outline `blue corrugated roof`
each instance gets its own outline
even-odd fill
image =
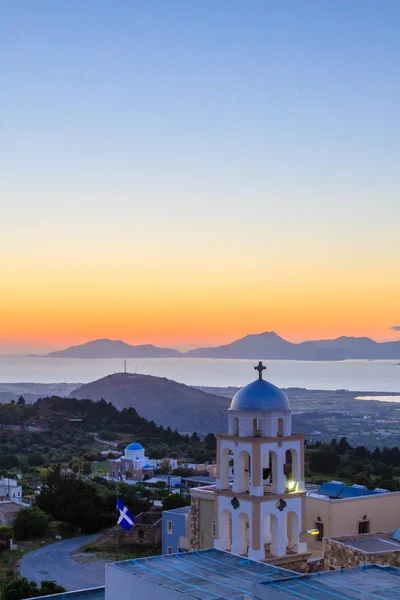
[[[387,600],[400,598],[400,569],[393,567],[389,567],[374,565],[369,565],[346,569],[321,572],[309,575],[300,575],[285,579],[262,583],[256,586],[260,591],[258,596],[255,589],[252,597],[268,598],[268,600],[280,600],[297,598],[308,600],[326,600],[330,599],[353,600],[376,599]]]
[[[158,586],[157,598],[163,599],[163,588],[169,588],[182,593],[186,597],[193,597],[200,600],[239,600],[244,594],[251,598],[254,584],[256,583],[276,580],[294,576],[294,572],[278,567],[250,560],[237,555],[213,549],[201,551],[158,556],[112,563],[112,566],[130,573],[134,576],[143,578],[151,581]]]
[[[389,493],[389,491],[385,489],[380,488],[376,488],[373,490],[366,490],[366,491],[363,495],[367,496],[371,495],[380,494],[385,494]]]
[[[321,485],[317,492],[318,494],[328,496],[332,498],[337,498],[341,490],[345,487],[345,483],[336,481],[332,481],[330,482],[326,482]]]
[[[367,490],[366,486],[357,485],[355,484],[351,486],[346,486],[341,489],[339,493],[338,498],[345,498],[358,497],[364,495]]]
[[[342,482],[332,481],[323,483],[318,490],[317,494],[326,496],[332,499],[339,499],[373,495],[378,494],[384,494],[389,493],[389,491],[381,488],[376,488],[373,490],[368,490],[367,487],[354,484],[351,486],[347,486]]]

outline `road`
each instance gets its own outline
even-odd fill
[[[100,534],[93,535],[60,541],[31,552],[23,556],[19,569],[22,576],[39,583],[43,580],[53,580],[64,587],[69,591],[92,587],[103,586],[105,578],[105,564],[110,561],[92,559],[94,557],[90,555],[83,557],[81,553],[73,559],[71,555],[85,545],[98,539]]]

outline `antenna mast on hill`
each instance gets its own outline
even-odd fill
[[[126,372],[127,362],[125,359],[124,361],[124,372],[126,375],[127,370]]]

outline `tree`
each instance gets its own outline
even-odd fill
[[[159,470],[160,474],[168,475],[171,471],[171,466],[169,460],[165,458],[166,459],[163,459],[158,470]]]
[[[310,467],[313,472],[328,474],[334,474],[337,470],[339,466],[341,459],[340,455],[329,445],[322,445],[319,449],[310,451]]]
[[[4,541],[9,544],[10,539],[14,539],[14,531],[12,527],[10,526],[5,525],[1,525],[0,528],[0,540]]]
[[[25,598],[29,598],[37,596],[39,592],[39,589],[36,583],[32,581],[29,581],[25,578],[17,578],[16,580],[6,583],[2,591],[1,596],[2,600],[21,600]]]
[[[49,526],[51,519],[51,517],[39,508],[35,506],[35,507],[24,508],[19,511],[14,522],[14,526],[15,534],[17,539],[35,539],[44,537],[48,531]]]
[[[17,405],[25,405],[25,400],[23,396],[22,395],[18,398]]]
[[[88,475],[91,473],[92,467],[92,463],[89,461],[85,461],[82,465],[82,474],[84,475]]]
[[[189,506],[190,504],[190,499],[179,494],[172,494],[167,496],[163,499],[162,504],[163,510],[169,510]]]
[[[200,441],[200,439],[197,433],[198,432],[193,432],[193,433],[190,438],[191,443],[194,444],[198,444]]]
[[[209,450],[216,450],[216,437],[214,433],[210,433],[206,435],[204,439],[204,442],[206,446]]]
[[[41,596],[45,596],[53,594],[57,594],[65,592],[66,590],[65,588],[59,585],[54,581],[43,580],[41,583],[40,594]]]
[[[195,474],[195,472],[194,470],[184,466],[182,466],[172,471],[172,473],[173,475],[183,477],[187,477],[191,476]]]
[[[62,586],[60,586],[53,581],[42,581],[40,589],[35,581],[29,581],[25,578],[20,577],[10,582],[6,583],[2,591],[2,595],[1,596],[2,600],[22,600],[22,599],[48,595],[58,593],[62,593],[66,591]]]
[[[31,454],[28,455],[27,462],[30,466],[40,466],[44,464],[44,460],[42,454],[38,451],[36,451]]]
[[[342,437],[344,438],[341,438],[336,447],[336,449],[339,454],[343,454],[351,449],[351,447],[349,443],[348,442],[346,437]]]

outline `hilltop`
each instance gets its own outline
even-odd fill
[[[174,357],[182,355],[179,351],[171,348],[160,348],[150,344],[134,346],[126,343],[120,340],[99,339],[79,345],[70,347],[63,350],[52,352],[44,355],[49,358],[93,358],[91,359],[102,358],[106,359],[115,358],[151,358]]]
[[[96,401],[103,399],[110,402],[119,409],[133,407],[143,417],[158,424],[185,432],[197,431],[207,433],[216,429],[216,424],[220,424],[221,428],[217,430],[223,431],[226,426],[226,412],[230,404],[229,399],[217,395],[204,392],[168,379],[141,374],[123,373],[116,373],[84,385],[71,392],[70,396],[79,399],[89,399]]]
[[[366,337],[348,337],[344,336],[331,340],[317,340],[294,343],[287,341],[274,332],[262,332],[264,333],[248,335],[225,345],[214,347],[199,348],[189,351],[185,356],[194,357],[244,359],[308,360],[331,360],[362,359],[395,359],[400,358],[400,341],[386,342],[380,343]]]

